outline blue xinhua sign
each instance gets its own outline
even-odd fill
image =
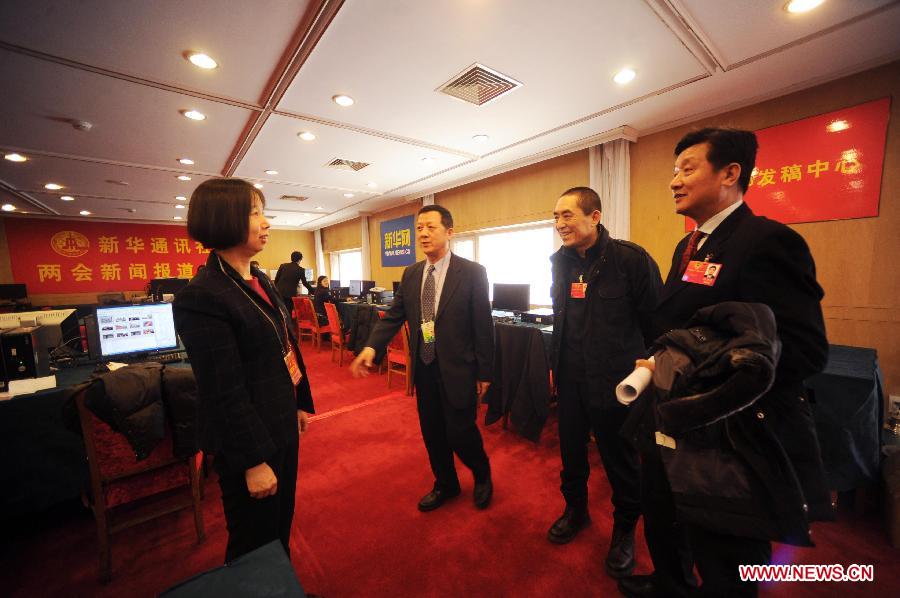
[[[414,214],[404,217],[382,222],[381,227],[382,267],[408,266],[415,262]]]

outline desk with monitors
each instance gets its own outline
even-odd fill
[[[493,292],[492,309],[495,311],[520,312],[526,312],[530,310],[530,284],[493,283]]]

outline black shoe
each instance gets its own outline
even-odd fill
[[[446,501],[459,495],[460,491],[458,488],[454,491],[448,491],[436,488],[421,498],[418,504],[418,509],[423,512],[433,511],[443,505]]]
[[[605,563],[606,572],[612,577],[621,578],[630,575],[635,567],[634,550],[634,540],[635,526],[626,524],[614,524],[609,551]]]
[[[493,491],[492,479],[489,476],[486,481],[481,483],[476,482],[474,486],[473,498],[475,507],[479,509],[486,509],[491,502]]]
[[[621,594],[629,598],[681,598],[689,596],[691,593],[689,588],[680,589],[673,587],[669,584],[663,584],[657,576],[653,575],[632,575],[623,577],[618,580],[618,588]]]
[[[569,542],[585,527],[592,521],[586,508],[573,508],[567,506],[562,516],[555,521],[548,532],[548,539],[551,543],[560,544],[564,544]]]

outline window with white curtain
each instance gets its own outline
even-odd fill
[[[551,223],[510,229],[468,233],[452,239],[451,249],[454,253],[468,259],[472,259],[485,266],[490,284],[497,283],[530,283],[530,304],[540,306],[547,306],[551,305],[550,292],[551,277],[549,256],[560,247],[560,242]]]
[[[331,279],[340,281],[342,286],[349,286],[349,280],[362,280],[362,254],[360,249],[353,249],[344,251],[334,252],[330,252]]]

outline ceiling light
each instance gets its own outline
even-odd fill
[[[181,113],[186,117],[193,120],[200,121],[205,120],[206,116],[200,112],[196,110],[182,110]]]
[[[0,206],[0,207],[3,211],[10,212],[15,211],[16,207],[11,204],[7,203]]]
[[[28,159],[26,157],[20,154],[16,153],[7,153],[4,157],[6,160],[14,162],[24,162]]]
[[[434,159],[430,157],[423,157],[420,161],[426,164],[430,164],[434,162]]]
[[[622,68],[614,77],[614,81],[619,84],[622,85],[626,84],[633,80],[636,76],[636,72],[629,68]]]
[[[796,14],[810,11],[816,8],[822,4],[825,0],[791,0],[784,5],[784,8],[787,12]]]
[[[263,188],[263,184],[259,183],[255,183],[253,186],[257,189],[261,189]]]
[[[74,201],[74,196],[64,195],[60,197],[60,200],[65,201]]]
[[[276,170],[271,170],[264,170],[265,174],[270,175],[277,175],[280,173]]]
[[[837,132],[845,130],[850,128],[850,124],[845,120],[836,120],[829,123],[826,127],[828,132]]]
[[[179,221],[179,220],[183,220],[183,217],[181,216],[174,216],[174,220]]]
[[[178,162],[184,165],[193,165],[195,164],[194,160],[187,158],[180,158],[179,157]]]
[[[191,177],[186,175],[179,175],[176,177],[178,180],[185,181],[190,181],[191,179]]]
[[[342,195],[346,198],[350,198],[354,197],[354,194],[352,193],[345,193]]]
[[[340,106],[344,107],[348,107],[354,104],[355,100],[349,96],[345,95],[336,95],[332,97],[333,101]]]
[[[472,137],[473,141],[477,142],[478,143],[483,143],[488,141],[489,140],[489,136],[484,134],[477,134]]]
[[[174,208],[175,207],[177,209],[184,209],[185,207],[185,205],[183,204],[175,204]]]
[[[373,182],[368,182],[367,185],[367,187],[371,188],[375,188],[377,187],[377,183]]]
[[[321,206],[316,206],[315,210],[322,210],[325,209]]]
[[[311,141],[316,139],[316,135],[313,133],[308,131],[304,131],[299,133],[298,132],[298,137],[305,141]]]
[[[175,199],[179,201],[186,201],[187,198],[185,196],[179,195],[180,196],[175,196]]]
[[[80,215],[85,216],[91,215],[91,212],[87,210],[82,210],[78,213],[80,213]]]
[[[218,63],[214,59],[207,55],[202,53],[188,53],[187,58],[191,63],[200,68],[207,69],[213,69],[217,67]]]
[[[44,185],[45,189],[52,190],[59,190],[63,188],[63,186],[55,183],[48,183]]]

